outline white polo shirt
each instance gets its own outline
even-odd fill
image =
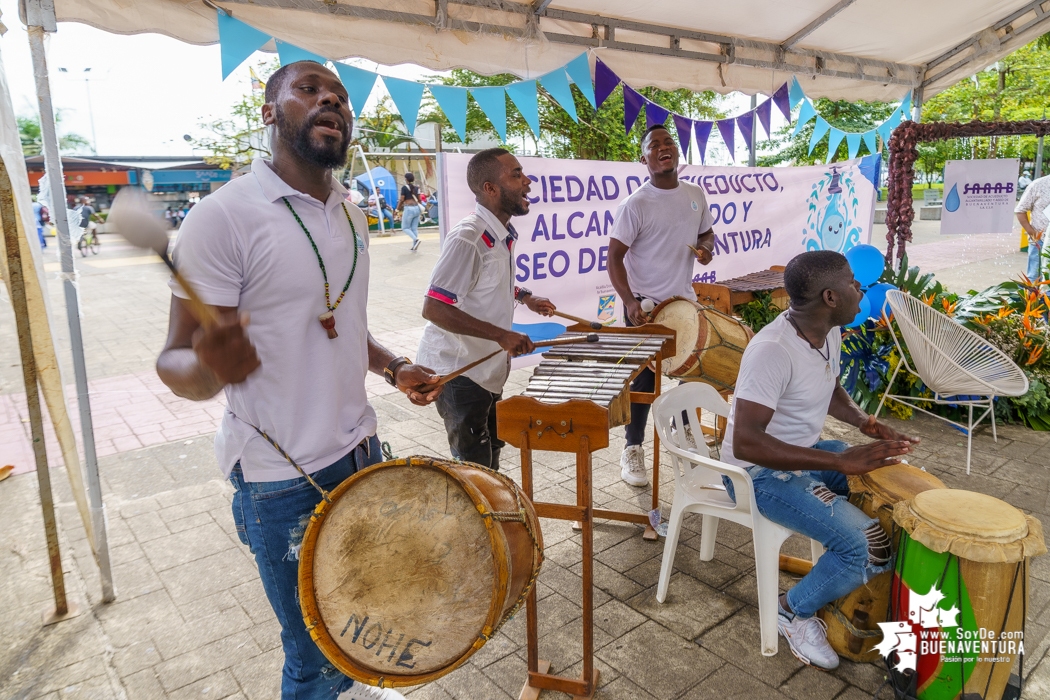
[[[256,425],[273,438],[308,474],[332,464],[377,430],[376,414],[367,401],[364,379],[368,368],[366,305],[369,279],[367,221],[357,206],[345,206],[357,231],[358,257],[353,280],[335,314],[337,339],[329,339],[317,316],[325,312],[324,281],[315,252],[282,197],[286,198],[310,232],[327,269],[333,304],[346,282],[354,260],[354,238],[343,207],[347,192],[335,179],[326,203],[297,191],[280,179],[265,160],[255,159],[249,174],[232,181],[194,207],[180,229],[174,252],[176,266],[209,305],[232,307],[250,314],[248,333],[262,364],[245,382],[225,387],[227,406],[215,443],[219,465],[227,476],[239,460],[246,481],[277,481],[300,477],[297,471],[253,429]],[[174,295],[185,298],[177,282],[169,282]]]
[[[463,219],[446,236],[439,259],[433,271],[427,296],[455,307],[475,318],[505,329],[511,329],[514,312],[514,281],[512,271],[513,247],[518,235],[502,225],[494,214],[478,203],[474,212]],[[500,349],[497,342],[464,335],[454,334],[428,322],[425,327],[417,356],[417,362],[433,369],[436,373],[444,375]],[[492,393],[500,394],[509,374],[510,358],[507,353],[501,353],[463,375]]]

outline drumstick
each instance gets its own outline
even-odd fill
[[[694,254],[697,258],[698,260],[702,258],[702,255],[699,250],[691,245],[687,244],[687,246]]]
[[[211,327],[219,324],[219,318],[214,309],[203,302],[195,290],[177,270],[167,251],[169,242],[167,233],[161,220],[150,212],[145,196],[142,192],[134,188],[124,188],[115,197],[107,220],[128,242],[137,247],[153,250],[162,259],[186,294],[191,312],[202,326]]]
[[[598,342],[600,337],[596,334],[590,334],[583,338],[577,337],[559,338],[543,341],[538,341],[534,343],[534,347],[545,347],[581,343],[585,342],[588,343]],[[494,357],[505,350],[502,349],[495,351],[484,357],[441,377],[435,386],[440,386]]]
[[[591,321],[569,314],[560,311],[554,310],[553,315],[574,321],[579,324],[587,325],[594,330],[599,330],[603,328],[602,324],[595,321]]]

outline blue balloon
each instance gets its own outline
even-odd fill
[[[885,265],[885,259],[881,251],[873,245],[863,244],[851,248],[845,255],[856,280],[864,287],[874,284],[882,275]]]
[[[894,285],[887,283],[880,283],[872,286],[866,291],[866,296],[870,304],[870,317],[876,319],[881,318],[887,292],[892,289],[897,289]]]
[[[871,313],[871,305],[866,293],[860,303],[860,310],[856,317],[846,327],[852,328],[863,324],[868,318]]]

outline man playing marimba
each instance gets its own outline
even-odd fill
[[[504,443],[496,437],[496,406],[509,373],[510,357],[534,351],[534,345],[528,336],[511,330],[515,300],[537,313],[550,316],[555,307],[549,300],[534,296],[529,290],[513,286],[513,246],[518,236],[509,218],[528,214],[530,182],[517,159],[503,148],[482,150],[470,159],[467,168],[467,184],[476,197],[477,208],[450,231],[443,243],[442,252],[433,271],[422,314],[428,320],[419,347],[419,361],[445,375],[502,348],[507,350],[448,382],[435,404],[444,421],[453,457],[498,469],[500,451]]]
[[[674,296],[696,299],[692,286],[694,259],[706,265],[711,261],[714,242],[713,221],[702,187],[678,179],[679,147],[663,125],[653,125],[643,135],[641,160],[647,167],[651,179],[619,204],[610,238],[608,268],[611,282],[624,304],[627,325],[641,325],[649,321],[641,305],[643,299],[651,300],[654,305]],[[647,482],[643,444],[650,405],[641,403],[631,403],[631,421],[626,428],[626,445],[621,456],[621,478],[631,486],[645,486]],[[647,368],[631,384],[631,391],[652,392],[655,387],[655,374]],[[696,445],[686,424],[687,440]],[[690,250],[691,246],[699,253],[696,257]]]
[[[825,624],[815,613],[826,604],[847,594],[892,565],[890,539],[879,523],[849,502],[848,474],[862,474],[899,461],[919,439],[901,434],[862,411],[839,384],[840,326],[850,322],[859,311],[862,294],[844,256],[834,251],[811,251],[790,260],[783,275],[791,307],[755,335],[744,352],[721,454],[722,461],[746,467],[752,479],[758,509],[766,518],[822,543],[826,550],[812,570],[780,599],[778,628],[799,661],[827,669],[838,667],[839,658],[827,641]],[[853,425],[876,442],[854,447],[837,440],[819,440],[827,415]],[[723,477],[728,493],[734,497],[732,482]]]

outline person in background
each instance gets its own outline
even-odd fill
[[[373,192],[369,196],[367,201],[368,205],[367,214],[378,219],[380,215],[379,212],[381,206],[382,209],[382,215],[388,229],[393,229],[393,212],[382,197]]]
[[[50,221],[48,208],[38,201],[34,201],[33,204],[34,215],[36,222],[37,231],[41,247],[46,249],[47,243],[44,234],[44,227]]]
[[[1018,180],[1018,200],[1022,195],[1024,190],[1031,184],[1032,180],[1029,172],[1026,169]]]
[[[406,184],[401,187],[400,198],[397,207],[402,212],[401,225],[402,231],[412,239],[411,251],[417,251],[420,241],[418,235],[418,227],[422,211],[419,188],[414,183],[414,174],[408,171],[405,175]]]
[[[1029,238],[1027,267],[1026,274],[1029,280],[1034,283],[1042,280],[1042,253],[1045,239],[1044,235],[1049,222],[1045,211],[1050,205],[1050,176],[1043,176],[1031,182],[1025,190],[1015,209],[1016,216]]]
[[[80,220],[79,224],[80,228],[86,231],[91,227],[92,222],[92,218],[95,214],[95,210],[91,203],[91,199],[87,196],[83,196],[81,199],[81,205],[78,210],[77,210],[80,216]]]

